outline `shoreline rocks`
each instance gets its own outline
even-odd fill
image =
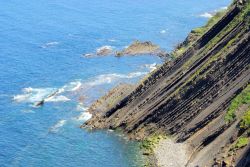
[[[116,51],[115,55],[119,57],[125,55],[133,55],[150,54],[155,54],[159,52],[160,51],[160,47],[159,46],[154,44],[150,41],[141,42],[137,40],[135,41],[126,48],[120,51]]]
[[[164,59],[170,56],[169,55],[169,54],[158,46],[159,45],[154,44],[150,41],[146,41],[142,42],[143,41],[136,40],[123,50],[118,50],[114,51],[112,46],[108,46],[108,45],[97,48],[95,53],[94,54],[90,53],[88,54],[84,54],[84,57],[92,57],[101,56],[114,55],[117,57],[128,56],[145,55],[149,54],[150,55],[154,55],[159,56],[159,57]]]

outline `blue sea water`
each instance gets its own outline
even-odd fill
[[[116,49],[121,49],[128,45],[134,40],[150,40],[170,52],[178,42],[182,41],[192,28],[205,24],[209,16],[206,12],[213,12],[228,5],[232,1],[228,0],[159,0],[155,1],[143,0],[38,0],[0,0],[0,167],[75,167],[126,167],[139,166],[143,164],[137,143],[126,140],[124,136],[108,131],[89,132],[78,127],[91,115],[84,110],[95,100],[112,87],[123,82],[136,82],[152,69],[155,64],[161,64],[161,59],[150,55],[138,56],[132,56],[117,58],[112,55],[100,57],[87,58],[81,55],[89,53],[94,53],[96,49],[106,45]],[[48,99],[42,107],[37,108],[32,105],[56,90],[60,92],[53,98]]]

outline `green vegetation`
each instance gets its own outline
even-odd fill
[[[227,10],[222,10],[218,12],[210,19],[209,20],[205,26],[200,27],[193,30],[192,32],[198,35],[202,35],[203,34],[207,31],[215,24],[223,17]]]
[[[242,10],[225,28],[210,41],[194,56],[184,64],[184,70],[188,70],[193,63],[201,57],[205,55],[210,51],[214,49],[213,48],[221,39],[223,37],[231,31],[239,24],[243,22],[247,23],[236,36],[229,41],[227,45],[216,54],[211,57],[206,63],[191,76],[182,86],[175,90],[176,91],[172,94],[179,94],[181,90],[181,92],[184,92],[189,89],[184,87],[189,83],[193,85],[199,80],[201,79],[205,79],[209,70],[208,71],[209,66],[213,64],[213,62],[220,61],[220,59],[222,59],[226,56],[228,52],[230,52],[236,42],[240,40],[245,31],[250,29],[249,28],[250,24],[248,18],[250,19],[250,1],[247,1],[247,4]],[[214,21],[216,20],[215,18]]]
[[[250,110],[248,110],[244,115],[242,118],[241,122],[240,123],[240,128],[245,129],[250,129]]]
[[[235,112],[241,105],[245,104],[249,104],[250,102],[250,83],[242,92],[233,99],[230,105],[226,115],[225,118],[226,121],[229,122],[233,121],[235,118],[236,117]],[[249,121],[250,119],[250,114],[248,114],[244,120]]]
[[[219,11],[211,18],[209,20],[206,25],[205,25],[201,27],[196,28],[191,31],[188,37],[188,40],[186,44],[181,44],[178,46],[176,48],[173,52],[172,55],[173,57],[177,57],[184,53],[195,41],[205,33],[214,25],[224,16],[227,10],[222,10],[220,11]]]
[[[154,135],[152,136],[151,136],[147,138],[142,141],[140,146],[142,150],[143,149],[144,150],[144,154],[147,155],[149,155],[153,153],[153,149],[157,146],[158,143],[159,145],[160,140],[165,139],[166,139],[166,136],[162,135]]]
[[[250,140],[246,137],[240,137],[237,141],[235,145],[234,144],[234,149],[238,149],[243,147],[247,145],[249,141]]]

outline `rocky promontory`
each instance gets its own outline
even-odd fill
[[[162,50],[159,46],[152,43],[153,42],[148,41],[142,42],[137,40],[124,49],[120,51],[117,51],[115,52],[116,56],[133,55],[141,55],[145,54],[158,55],[158,56],[166,54],[168,54]]]
[[[143,41],[135,40],[135,41],[125,48],[126,49],[120,50],[115,50],[110,46],[103,46],[99,48],[96,49],[96,53],[92,54],[85,54],[84,57],[93,57],[98,56],[115,55],[116,57],[127,56],[146,55],[155,55],[165,59],[165,58],[169,57],[169,54],[158,46],[159,45],[154,44],[150,41]]]
[[[250,75],[250,0],[243,1],[234,1],[232,5],[221,15],[214,18],[214,22],[208,27],[199,30],[199,35],[192,39],[192,42],[177,48],[173,54],[175,58],[173,61],[165,63],[137,85],[127,96],[125,96],[106,110],[97,114],[82,126],[100,129],[121,129],[131,139],[146,141],[144,145],[146,149],[153,145],[151,142],[158,141],[157,135],[163,135],[170,136],[175,143],[181,143],[188,147],[190,151],[185,161],[185,166],[217,166],[215,167],[230,166],[246,167],[250,166]],[[167,153],[157,151],[166,159],[170,158]],[[162,149],[166,145],[170,149],[169,142],[161,142]],[[170,156],[176,158],[174,162],[178,162],[178,156]],[[124,49],[123,53],[130,52]]]

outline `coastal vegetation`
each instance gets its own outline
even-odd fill
[[[190,46],[206,32],[215,24],[224,16],[227,11],[227,9],[224,9],[217,11],[208,21],[204,26],[198,27],[192,30],[191,31],[185,41],[177,45],[175,49],[171,54],[172,56],[176,58],[183,54]]]
[[[144,151],[144,155],[151,155],[156,147],[164,137],[156,135],[155,132],[166,135],[174,135],[176,143],[187,143],[191,149],[190,164],[194,164],[198,166],[207,166],[220,165],[229,162],[235,164],[239,161],[244,162],[248,150],[246,146],[249,142],[249,133],[248,133],[250,121],[249,106],[250,102],[249,67],[250,62],[249,55],[250,49],[249,32],[250,8],[249,1],[236,2],[225,11],[218,14],[206,25],[193,31],[199,37],[184,41],[173,61],[165,63],[150,74],[136,89],[102,117],[95,117],[85,124],[92,125],[98,128],[112,128],[121,127],[124,133],[128,135],[130,139],[141,139],[141,147]],[[237,161],[231,162],[227,158],[237,159]],[[233,154],[230,154],[230,148],[233,148]]]
[[[239,149],[246,146],[249,142],[249,139],[246,137],[240,137],[237,141],[234,147],[234,149]]]
[[[249,129],[250,131],[250,109],[248,109],[248,110],[244,115],[241,120],[240,124],[240,128],[248,130],[249,132],[250,133]]]
[[[242,92],[233,99],[227,111],[225,118],[226,121],[229,122],[233,121],[236,117],[236,113],[237,109],[244,104],[246,105],[250,105],[250,85],[248,85]],[[250,117],[249,110],[244,117],[243,115],[243,118],[244,120],[241,126],[246,127],[244,126],[249,126]]]
[[[144,153],[144,155],[148,155],[152,154],[155,147],[159,144],[160,140],[165,139],[168,137],[165,135],[153,135],[151,136],[150,136],[143,140],[140,145],[141,149],[143,149]]]
[[[200,36],[210,29],[213,25],[217,23],[225,14],[227,10],[225,9],[221,10],[220,10],[213,15],[204,26],[196,28],[190,32],[193,33],[199,36]]]

